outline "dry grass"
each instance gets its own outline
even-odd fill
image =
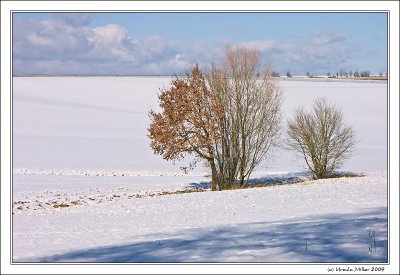
[[[229,190],[249,189],[252,188],[260,188],[271,187],[280,185],[297,184],[308,184],[315,183],[316,179],[317,178],[312,179],[298,178],[286,178],[288,179],[278,180],[274,182],[251,184],[252,183],[248,184],[241,185],[237,184],[231,187],[227,187],[222,191]],[[338,178],[349,178],[362,177],[366,176],[362,174],[350,173],[340,173],[336,174],[333,174],[323,179]]]
[[[153,196],[156,195],[160,196],[165,195],[171,195],[180,194],[193,193],[200,192],[204,192],[207,190],[201,189],[182,189],[184,190],[168,191],[164,191],[156,194],[152,194]]]
[[[13,203],[14,205],[19,204],[27,204],[31,202],[28,201],[18,201]]]
[[[377,76],[375,77],[340,77],[330,78],[333,79],[339,79],[356,80],[388,80],[388,77],[382,76],[383,77]]]
[[[53,208],[66,208],[71,206],[67,204],[66,204],[55,204],[54,203]]]
[[[362,174],[348,173],[343,173],[341,174],[336,174],[328,175],[330,176],[326,177],[326,179],[333,178],[350,178],[358,177],[362,177],[366,176]]]
[[[257,188],[270,187],[268,186],[277,185],[275,184],[265,184],[262,183],[258,184],[246,184],[242,185],[234,184],[236,185],[226,187],[223,191],[226,190],[238,190],[242,189]]]
[[[274,182],[270,182],[251,184],[246,184],[242,185],[236,184],[231,187],[228,187],[223,190],[237,190],[244,189],[259,188],[272,187],[280,185],[284,185],[300,183],[305,181],[305,179],[296,179],[290,178],[290,181],[284,180],[278,180]]]

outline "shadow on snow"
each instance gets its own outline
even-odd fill
[[[247,181],[246,184],[251,187],[251,185],[263,185],[267,186],[278,185],[298,183],[307,179],[308,180],[312,179],[312,175],[307,172],[299,172],[295,173],[274,174],[261,177],[257,178],[252,178]],[[211,188],[211,181],[205,181],[201,182],[197,182],[188,184],[190,188],[198,189],[202,189],[202,190]]]
[[[316,216],[276,222],[264,222],[241,224],[211,228],[197,228],[183,230],[174,234],[155,234],[144,236],[147,241],[81,250],[21,262],[88,262],[121,263],[129,262],[142,263],[160,263],[167,262],[171,263],[194,262],[249,262],[272,263],[285,262],[320,263],[324,262],[337,263],[387,262],[387,208],[374,208],[357,213]]]

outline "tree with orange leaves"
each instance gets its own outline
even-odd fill
[[[151,147],[156,154],[162,155],[165,160],[172,160],[181,159],[187,154],[206,161],[211,169],[212,181],[212,190],[232,188],[236,185],[244,186],[255,169],[278,142],[280,126],[280,120],[281,92],[277,81],[273,78],[268,70],[260,71],[260,56],[257,51],[244,48],[226,48],[224,61],[219,66],[213,65],[206,79],[197,65],[186,79],[178,77],[171,82],[171,88],[163,90],[159,96],[159,101],[162,111],[158,113],[153,111],[149,113],[151,124],[148,130],[151,141]]]
[[[197,64],[189,76],[185,78],[176,77],[171,83],[171,88],[162,90],[159,96],[159,104],[162,110],[160,113],[154,111],[150,111],[149,116],[151,120],[151,124],[148,129],[151,142],[150,146],[156,154],[162,155],[165,160],[175,160],[182,159],[186,154],[193,155],[197,158],[203,159],[209,164],[212,174],[212,190],[216,190],[217,184],[217,178],[214,151],[215,145],[220,138],[220,133],[218,125],[218,121],[219,117],[223,116],[223,109],[216,97],[213,96],[208,88],[203,74]]]

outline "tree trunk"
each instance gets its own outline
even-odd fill
[[[243,187],[244,186],[244,182],[245,176],[243,175],[241,175],[240,182],[240,187]]]
[[[216,191],[217,189],[217,171],[216,169],[214,160],[213,160],[209,161],[209,163],[211,168],[212,176],[212,191]]]

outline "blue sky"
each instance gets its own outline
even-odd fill
[[[15,74],[136,74],[141,75],[186,73],[197,62],[204,68],[221,59],[226,45],[246,47],[259,50],[264,62],[270,64],[273,70],[284,74],[288,71],[294,74],[303,75],[307,72],[318,74],[334,73],[341,69],[348,71],[369,70],[373,73],[387,73],[387,15],[383,13],[218,13],[13,13],[13,68]]]

